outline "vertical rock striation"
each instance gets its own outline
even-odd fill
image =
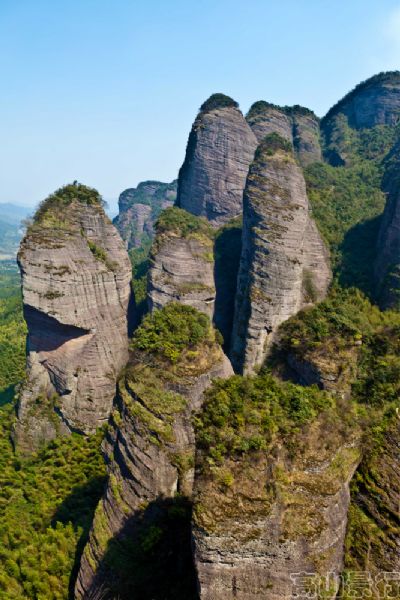
[[[312,219],[303,176],[293,157],[289,143],[276,134],[270,134],[259,146],[249,174],[244,195],[243,247],[239,272],[231,350],[231,357],[234,368],[240,372],[249,372],[262,363],[273,340],[274,333],[279,325],[303,307],[323,298],[327,290],[331,277],[327,250]]]
[[[150,593],[148,585],[161,585],[170,592],[173,584],[179,588],[179,582],[173,581],[174,573],[165,573],[165,581],[153,582],[156,566],[155,557],[147,567],[151,572],[135,573],[135,547],[149,531],[154,531],[156,519],[164,510],[165,504],[177,494],[190,498],[192,493],[194,470],[194,435],[191,415],[201,407],[203,391],[210,385],[212,379],[229,377],[232,373],[230,364],[215,339],[215,332],[209,325],[206,335],[201,342],[191,348],[186,348],[176,361],[172,363],[145,352],[136,352],[119,385],[118,406],[114,414],[105,449],[108,464],[109,480],[104,496],[97,509],[89,541],[83,554],[76,586],[76,598],[95,598],[100,589],[106,589],[114,598],[122,588],[126,598],[140,598]],[[169,305],[174,307],[174,322],[178,317],[189,321],[197,311],[190,312],[189,306]],[[130,555],[130,572],[125,570],[120,557]],[[173,560],[178,563],[186,558],[177,555]],[[190,561],[190,548],[186,550]],[[187,577],[187,572],[177,576]],[[144,593],[141,585],[147,585]]]
[[[116,378],[128,359],[128,326],[127,319],[130,294],[131,265],[121,239],[104,212],[98,192],[81,185],[71,185],[61,189],[47,199],[37,213],[21,244],[18,258],[22,279],[24,314],[28,327],[28,341],[27,378],[20,394],[15,439],[22,450],[30,450],[61,432],[76,431],[90,433],[107,421],[115,393]]]
[[[157,224],[158,233],[152,249],[148,281],[148,298],[150,310],[159,309],[171,302],[179,302],[183,304],[192,306],[212,318],[214,313],[215,296],[213,244],[210,228],[204,219],[195,217],[176,207],[164,211]]]
[[[121,193],[119,200],[119,214],[113,221],[120,233],[122,238],[126,243],[128,249],[140,247],[146,239],[151,239],[154,234],[154,224],[161,211],[174,204],[176,198],[177,180],[169,184],[156,181],[146,181],[140,183],[137,187],[128,189]]]
[[[296,156],[302,166],[321,161],[322,157],[320,142],[319,120],[311,110],[300,106],[286,107],[281,107],[262,101],[258,101],[252,105],[246,117],[246,119],[257,138],[259,143],[268,135],[272,133],[276,133],[293,144]]]
[[[221,225],[242,213],[242,197],[249,166],[253,158],[257,142],[255,136],[246,122],[235,101],[221,94],[214,94],[203,104],[190,132],[185,159],[179,173],[178,186],[177,205],[195,215],[206,217],[215,227]]]
[[[332,599],[336,597],[340,575],[343,567],[344,542],[350,497],[349,483],[359,460],[358,442],[350,426],[337,428],[326,415],[321,415],[315,422],[303,428],[301,433],[292,436],[288,445],[278,437],[267,452],[225,460],[223,468],[215,469],[212,475],[205,469],[196,474],[194,497],[194,536],[195,558],[201,600],[224,600],[231,597],[240,600],[289,600],[305,592],[299,574],[307,573],[307,585],[314,589],[315,584],[321,586],[315,597]]]

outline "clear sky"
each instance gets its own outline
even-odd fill
[[[0,70],[2,82],[0,100],[0,201],[33,205],[63,184],[75,180],[96,187],[106,199],[116,199],[121,191],[145,179],[173,180],[183,160],[188,133],[199,106],[213,92],[223,92],[237,100],[244,112],[256,100],[263,99],[280,104],[303,104],[321,115],[358,82],[382,70],[400,69],[400,0],[119,0],[0,0]]]

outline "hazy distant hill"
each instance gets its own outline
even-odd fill
[[[9,203],[0,204],[0,260],[8,259],[16,255],[22,234],[21,221],[34,211],[32,208],[16,205]]]

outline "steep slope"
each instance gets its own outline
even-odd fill
[[[305,306],[323,298],[331,279],[328,255],[311,215],[302,173],[294,159],[290,144],[276,134],[269,134],[259,146],[248,176],[244,197],[243,243],[237,290],[231,353],[232,364],[237,372],[250,372],[257,365],[262,363],[279,324]]]
[[[217,384],[207,393],[203,409],[196,421],[197,459],[194,498],[194,531],[195,557],[201,600],[218,600],[228,598],[251,600],[258,598],[273,600],[303,597],[305,583],[299,575],[307,573],[306,585],[312,588],[322,582],[319,598],[335,598],[338,587],[338,579],[343,567],[344,541],[350,496],[349,482],[359,461],[359,432],[354,416],[345,404],[336,406],[331,396],[316,389],[284,384],[265,373],[255,377],[235,377]]]
[[[215,227],[221,225],[242,213],[242,197],[249,166],[253,158],[257,143],[256,139],[234,100],[221,94],[214,94],[203,104],[190,132],[186,152],[185,160],[179,172],[177,200],[177,205],[195,215],[206,217]]]
[[[257,138],[259,143],[263,140],[265,136],[272,133],[276,133],[293,144],[297,158],[302,166],[306,166],[314,162],[321,162],[322,156],[320,142],[319,119],[311,110],[300,106],[286,107],[282,107],[271,104],[264,101],[258,101],[252,105],[246,117],[246,119]]]
[[[177,207],[172,207],[163,212],[157,222],[157,236],[151,252],[150,265],[148,277],[148,298],[150,310],[161,308],[170,302],[179,302],[193,307],[205,313],[212,319],[214,313],[215,295],[213,247],[212,231],[205,219],[196,217]]]
[[[217,342],[208,318],[191,307],[175,304],[169,305],[147,317],[136,333],[133,342],[134,352],[129,366],[119,385],[118,406],[114,414],[105,449],[107,457],[109,480],[104,496],[97,510],[89,542],[83,555],[76,588],[76,598],[91,598],[103,588],[112,597],[121,593],[123,598],[144,597],[180,598],[189,598],[185,593],[188,575],[179,571],[179,563],[190,561],[189,538],[185,547],[186,556],[179,555],[172,557],[172,572],[164,573],[165,581],[157,579],[158,564],[153,552],[145,563],[143,540],[154,533],[160,515],[169,510],[175,495],[190,497],[192,492],[194,456],[194,435],[191,416],[201,405],[203,392],[215,377],[226,377],[232,374],[230,364]],[[161,597],[153,590],[164,590]],[[124,571],[124,564],[129,564],[128,570]]]
[[[130,262],[119,235],[106,216],[97,192],[78,184],[61,188],[41,205],[21,244],[18,258],[22,279],[24,314],[28,328],[27,377],[20,394],[15,435],[18,446],[29,451],[60,433],[72,431],[90,433],[107,421],[115,393],[116,378],[128,359],[128,312],[131,271]]]
[[[147,239],[151,239],[154,234],[154,224],[160,212],[174,203],[176,198],[177,181],[168,184],[156,181],[146,181],[140,183],[137,187],[128,189],[121,193],[119,200],[119,213],[113,222],[120,233],[122,238],[126,243],[128,249],[135,248],[139,248]]]
[[[387,195],[387,199],[380,225],[376,248],[376,258],[374,267],[375,283],[375,296],[382,308],[400,308],[400,283],[399,279],[400,271],[400,179],[399,175],[400,161],[400,143],[397,143],[385,162],[385,175],[383,181],[383,187]]]

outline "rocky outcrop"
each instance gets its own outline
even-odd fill
[[[313,112],[306,108],[300,106],[286,107],[282,107],[271,104],[264,101],[258,101],[252,105],[246,117],[248,123],[256,136],[259,143],[263,140],[265,136],[272,133],[276,133],[293,144],[296,156],[302,166],[321,161],[322,157],[320,142],[319,120]]]
[[[253,158],[257,142],[254,135],[239,109],[237,103],[222,94],[214,94],[203,104],[190,132],[185,159],[179,173],[178,186],[177,205],[195,215],[206,217],[215,227],[221,225],[242,213],[242,197],[249,166]]]
[[[122,192],[119,198],[119,214],[114,220],[114,224],[119,231],[128,249],[140,247],[145,240],[151,239],[154,235],[154,224],[161,211],[168,207],[173,205],[176,199],[177,180],[169,184],[156,181],[146,181],[141,183],[135,188],[131,188]]]
[[[108,467],[109,479],[106,491],[97,509],[89,541],[84,551],[76,587],[76,598],[95,598],[100,589],[106,589],[111,595],[106,597],[116,597],[116,591],[124,587],[124,598],[144,597],[135,574],[135,546],[150,532],[154,531],[155,520],[164,509],[163,505],[177,494],[188,497],[192,494],[194,471],[194,438],[192,414],[200,408],[204,391],[214,378],[225,378],[232,374],[230,363],[215,340],[215,333],[210,329],[208,341],[185,353],[176,364],[157,363],[151,355],[135,355],[119,385],[118,406],[113,417],[105,448]],[[156,563],[153,555],[150,565],[149,581],[154,578]],[[169,578],[173,573],[165,574],[165,582],[157,582],[170,592]],[[130,569],[125,570],[121,557],[127,558],[127,552],[130,557]],[[175,562],[182,561],[183,557],[175,556]],[[190,548],[187,552],[190,564]],[[196,353],[196,360],[190,355]]]
[[[129,259],[118,233],[106,216],[97,192],[80,185],[72,185],[61,189],[48,199],[38,211],[21,244],[18,260],[21,271],[24,313],[28,328],[28,340],[27,377],[20,394],[15,438],[20,450],[31,450],[59,433],[74,431],[90,433],[108,420],[115,392],[116,378],[128,360],[128,325],[127,320],[130,291],[131,268]]]
[[[215,295],[213,245],[212,237],[207,223],[203,220],[189,215],[179,208],[169,208],[162,216],[159,224],[158,233],[152,249],[148,279],[148,299],[150,311],[161,308],[171,302],[177,302],[194,307],[212,318],[214,313]],[[189,229],[185,226],[188,218],[192,225]]]
[[[278,326],[303,307],[323,298],[327,290],[331,278],[328,253],[312,218],[302,173],[295,161],[289,143],[276,134],[271,134],[258,147],[255,158],[250,170],[244,196],[243,245],[239,272],[231,350],[231,358],[234,368],[239,372],[251,372],[255,366],[262,363],[271,344]]]
[[[328,415],[321,415],[318,419],[287,440],[277,435],[266,452],[255,452],[225,459],[221,467],[207,467],[200,451],[194,489],[194,537],[195,559],[201,600],[224,600],[231,597],[240,600],[288,600],[305,595],[314,589],[316,598],[335,599],[343,566],[344,542],[350,497],[349,482],[359,461],[358,439],[354,424],[346,426],[330,419]]]
[[[351,487],[352,500],[349,513],[349,523],[346,540],[345,568],[351,572],[368,572],[367,582],[369,590],[368,596],[376,600],[387,595],[390,589],[393,597],[397,597],[400,590],[398,576],[400,569],[400,522],[398,509],[400,493],[400,474],[398,466],[400,451],[400,422],[397,414],[385,422],[384,429],[368,450],[359,467]],[[352,585],[356,590],[357,584],[350,577],[348,584],[349,598],[352,594]]]
[[[400,71],[380,73],[359,84],[330,109],[322,121],[323,130],[329,129],[333,123],[333,119],[340,114],[345,116],[350,127],[356,129],[371,128],[377,125],[385,125],[394,126],[399,122],[400,114]]]

